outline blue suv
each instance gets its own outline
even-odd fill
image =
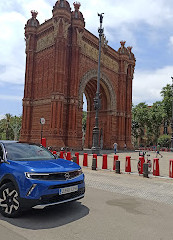
[[[10,141],[0,141],[0,210],[1,214],[7,217],[16,217],[22,210],[30,208],[37,208],[41,209],[48,206],[63,203],[80,199],[84,197],[85,190],[84,175],[80,166],[73,162],[62,159],[57,159],[52,153],[42,146],[40,145],[25,143]]]

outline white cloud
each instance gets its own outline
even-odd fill
[[[173,73],[173,66],[167,66],[163,68],[155,70],[156,71],[136,71],[134,75],[133,86],[133,104],[137,104],[141,102],[145,102],[151,106],[153,102],[162,100],[161,97],[160,92],[164,86],[165,87],[168,84],[172,84],[172,80],[171,77]]]
[[[172,49],[173,49],[173,36],[170,36],[169,40],[169,44]]]
[[[139,43],[137,39],[142,41],[143,35],[139,38],[141,27],[143,32],[152,43],[152,44],[162,37],[159,30],[160,27],[168,30],[173,29],[173,0],[159,0],[155,1],[151,0],[106,0],[80,0],[81,4],[81,8],[80,9],[84,16],[87,29],[97,36],[98,36],[99,19],[96,13],[100,13],[104,12],[103,26],[104,26],[106,36],[108,41],[111,42],[113,47],[122,40],[127,40],[127,46],[132,44],[135,53],[135,51],[139,50]],[[31,16],[30,10],[34,10],[38,11],[38,19],[41,24],[46,19],[52,18],[52,10],[57,0],[53,0],[0,0],[0,27],[1,31],[0,38],[0,86],[5,83],[22,84],[24,83],[25,71],[25,53],[24,28],[27,21]],[[171,75],[173,72],[173,66],[168,66],[158,70],[148,71],[136,70],[133,83],[133,102],[137,103],[145,100],[149,104],[157,100],[160,100],[160,92],[163,86],[171,82]],[[11,100],[16,99],[17,101],[23,98],[19,96],[6,96],[5,94],[0,96],[0,99],[6,99]],[[173,46],[173,36],[169,36],[167,41],[169,46]],[[74,9],[73,4],[74,0],[69,0],[72,11]],[[149,33],[147,27],[151,27]],[[139,62],[143,62],[141,58]],[[139,55],[138,61],[141,56]]]
[[[0,120],[5,118],[5,115],[0,114]]]

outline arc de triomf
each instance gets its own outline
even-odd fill
[[[46,139],[48,146],[52,146],[58,148],[65,146],[75,149],[82,149],[82,135],[83,92],[87,100],[87,119],[85,141],[85,148],[92,148],[92,134],[95,123],[95,113],[93,101],[96,92],[97,84],[97,78],[99,43],[98,38],[85,28],[85,22],[82,14],[79,10],[81,4],[77,2],[74,3],[74,11],[71,11],[69,3],[65,0],[58,0],[52,10],[52,18],[46,21],[41,25],[37,19],[37,11],[31,11],[32,15],[25,26],[26,54],[26,64],[25,85],[23,103],[23,113],[21,135],[20,140],[23,141],[40,143],[41,126],[40,122],[40,118],[45,118],[45,123],[43,127],[43,135]],[[125,143],[129,149],[132,147],[131,142],[131,116],[132,94],[132,82],[135,64],[135,59],[134,55],[131,51],[132,47],[125,47],[125,41],[120,41],[121,45],[117,52],[108,45],[104,37],[102,41],[101,58],[101,76],[100,85],[101,107],[99,115],[100,142],[104,150],[112,148],[114,142],[117,142],[119,148],[123,148]]]

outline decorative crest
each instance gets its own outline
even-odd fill
[[[79,11],[80,6],[81,6],[80,2],[75,2],[73,3],[75,10],[75,11]]]
[[[127,41],[120,41],[121,47],[124,47],[126,42]]]
[[[33,17],[35,20],[38,14],[38,12],[34,10],[31,10],[32,19]]]
[[[128,46],[127,48],[129,52],[130,54],[133,47],[132,46]]]

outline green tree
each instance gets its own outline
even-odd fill
[[[13,117],[12,115],[8,113],[7,115],[6,113],[4,118],[0,120],[0,139],[7,140],[18,140],[19,138],[19,134],[21,127],[21,116],[18,117],[16,116]]]
[[[15,116],[13,117],[11,117],[10,122],[10,126],[13,131],[14,139],[15,141],[19,140],[19,135],[21,127],[21,124],[22,118],[20,115],[19,117]]]
[[[171,140],[171,136],[169,135],[163,135],[158,138],[158,143],[160,143],[161,147],[170,147]]]
[[[87,116],[87,112],[85,111],[83,111],[82,118],[82,128],[85,133],[86,130],[86,124]]]
[[[164,116],[164,110],[163,103],[160,101],[156,102],[148,109],[148,120],[146,126],[146,132],[148,143],[154,142],[152,143],[157,144],[157,140],[160,135],[160,129],[163,123]]]
[[[162,104],[163,102],[164,114],[164,121],[166,121],[168,125],[170,124],[172,116],[172,102],[173,98],[172,93],[172,88],[170,84],[167,84],[166,86],[162,88],[161,93],[160,91],[162,98],[163,96]]]
[[[10,140],[12,140],[13,139],[12,134],[13,136],[13,132],[10,126],[10,120],[12,116],[11,114],[7,113],[4,118],[0,120],[0,131],[2,135],[3,139]]]
[[[142,102],[135,106],[133,106],[132,111],[132,131],[135,136],[135,138],[137,137],[141,138],[139,140],[140,143],[144,143],[145,129],[148,119],[148,105],[146,103]]]

